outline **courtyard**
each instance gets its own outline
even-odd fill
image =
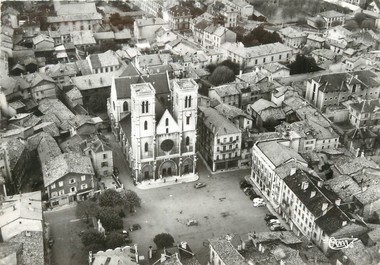
[[[171,234],[177,243],[187,241],[201,263],[207,264],[209,253],[207,245],[207,239],[216,237],[230,233],[238,234],[245,238],[248,232],[270,231],[264,222],[264,216],[268,211],[267,207],[255,208],[250,200],[239,187],[239,182],[245,175],[249,174],[249,170],[242,170],[217,174],[209,176],[204,165],[200,163],[199,168],[200,177],[199,181],[206,183],[206,187],[199,189],[194,189],[194,183],[186,183],[145,190],[134,189],[142,199],[142,207],[132,216],[128,216],[125,220],[125,228],[137,222],[143,228],[131,233],[132,242],[137,243],[140,254],[147,258],[149,245],[155,247],[153,240],[155,235],[163,232]],[[186,222],[191,219],[198,220],[198,226],[187,226]]]

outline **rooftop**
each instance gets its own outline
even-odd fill
[[[106,51],[106,52],[98,54],[92,54],[88,56],[88,60],[89,60],[92,67],[94,69],[109,67],[114,66],[118,66],[121,64],[120,63],[114,52],[110,50]]]
[[[80,154],[70,153],[64,153],[52,159],[42,166],[43,175],[44,179],[44,183],[45,187],[46,187],[65,176],[66,174],[70,173],[87,174],[94,175],[94,172],[90,158],[85,156],[81,156]]]
[[[222,115],[216,110],[212,108],[199,107],[200,111],[203,113],[202,117],[204,125],[212,131],[213,131],[214,135],[219,136],[233,134],[241,133],[241,131],[230,121]]]
[[[210,88],[210,90],[214,90],[220,97],[224,97],[234,95],[239,95],[240,93],[237,87],[239,86],[239,83],[235,82],[234,83],[230,83],[225,85],[218,86]]]
[[[226,239],[222,238],[217,238],[219,239],[209,239],[210,244],[225,265],[246,265],[247,263],[244,258],[231,243],[231,242]]]
[[[278,32],[282,35],[288,38],[299,38],[306,37],[307,35],[305,32],[297,30],[292,27],[287,27],[280,29]]]
[[[263,56],[267,56],[271,54],[274,54],[286,52],[292,53],[292,48],[289,47],[279,42],[275,43],[260,45],[261,46],[245,47],[240,43],[235,43],[225,42],[221,47],[221,48],[246,59],[250,58],[254,58]]]
[[[282,144],[276,141],[270,141],[266,142],[260,142],[256,144],[257,146],[263,153],[273,164],[276,168],[277,167],[288,162],[292,160],[296,160],[303,163],[307,163],[306,162],[298,152],[293,149]]]
[[[360,102],[350,104],[349,106],[360,113],[373,113],[379,111],[380,111],[380,103],[378,99],[373,99],[375,100],[364,100]]]

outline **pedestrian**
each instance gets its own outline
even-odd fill
[[[182,214],[182,210],[181,209],[180,214]]]
[[[175,181],[177,184],[178,179],[176,177]]]
[[[164,183],[166,183],[166,178],[164,178]]]

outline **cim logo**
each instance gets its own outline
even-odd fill
[[[357,238],[341,238],[337,239],[333,237],[331,237],[330,239],[329,237],[328,243],[329,247],[334,250],[338,250],[348,248],[353,248],[354,242],[355,242],[359,239]]]

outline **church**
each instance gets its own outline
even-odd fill
[[[141,75],[135,70],[114,79],[111,88],[111,94],[108,104],[108,110],[111,121],[112,130],[122,146],[123,152],[130,166],[134,180],[138,183],[149,180],[154,180],[169,177],[180,177],[186,174],[195,173],[197,157],[195,152],[196,140],[197,106],[198,85],[191,79],[176,79],[170,80],[167,73],[161,73],[146,75]]]

